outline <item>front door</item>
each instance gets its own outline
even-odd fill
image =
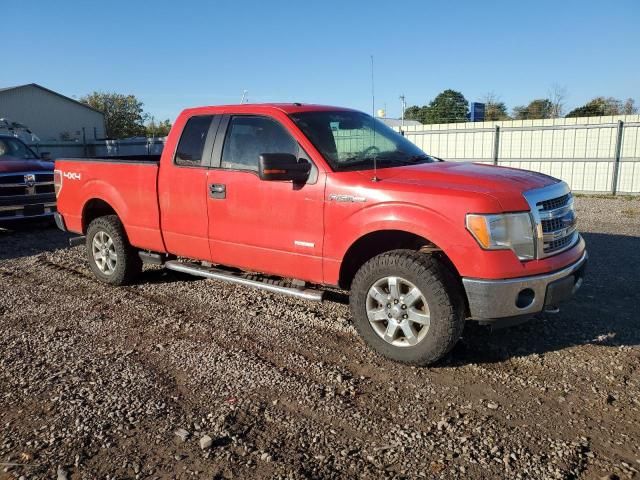
[[[220,155],[219,167],[208,170],[208,196],[209,234],[211,257],[213,262],[254,271],[318,282],[322,282],[322,265],[324,177],[314,165],[308,183],[299,185],[288,181],[261,181],[258,175],[258,160],[261,153],[289,153],[308,159],[301,147],[281,123],[269,117],[250,115],[237,115],[229,118]]]

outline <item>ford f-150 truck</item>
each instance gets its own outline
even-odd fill
[[[51,218],[56,209],[56,200],[54,192],[53,171],[54,166],[53,162],[39,156],[18,138],[7,135],[0,135],[0,226],[25,220]]]
[[[95,276],[103,282],[117,286],[134,280],[145,261],[204,277],[239,283],[317,301],[329,287],[349,290],[353,323],[364,340],[379,353],[398,361],[426,366],[441,358],[457,343],[466,318],[489,322],[524,318],[553,307],[570,296],[581,286],[587,255],[584,242],[577,230],[572,195],[566,183],[540,173],[471,163],[444,162],[425,153],[401,135],[366,114],[349,109],[296,103],[204,107],[184,110],[176,120],[159,160],[63,159],[56,162],[55,179],[59,213],[55,218],[60,228],[85,236],[87,257]]]

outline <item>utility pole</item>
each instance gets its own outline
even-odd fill
[[[375,103],[374,82],[374,59],[373,55],[370,56],[371,62],[371,87],[372,109],[372,115],[375,119]]]
[[[406,106],[406,102],[405,95],[403,94],[401,94],[399,98],[400,98],[401,102],[401,126],[404,127],[404,117]]]

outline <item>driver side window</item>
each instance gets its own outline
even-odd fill
[[[298,156],[298,143],[281,124],[267,117],[255,116],[233,116],[228,126],[224,143],[221,162],[221,167],[226,169],[258,171],[259,155],[265,153],[289,153]]]

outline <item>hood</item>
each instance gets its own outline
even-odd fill
[[[484,194],[495,198],[506,212],[529,208],[522,194],[526,191],[539,188],[559,182],[559,180],[544,174],[525,170],[489,165],[464,162],[437,162],[404,167],[379,169],[377,173],[378,178],[389,187],[394,184],[398,187],[410,185],[427,188],[446,189],[450,191],[461,190]]]
[[[37,159],[19,159],[15,157],[7,156],[2,156],[0,159],[0,174],[7,173],[42,171],[54,171],[54,163]]]

